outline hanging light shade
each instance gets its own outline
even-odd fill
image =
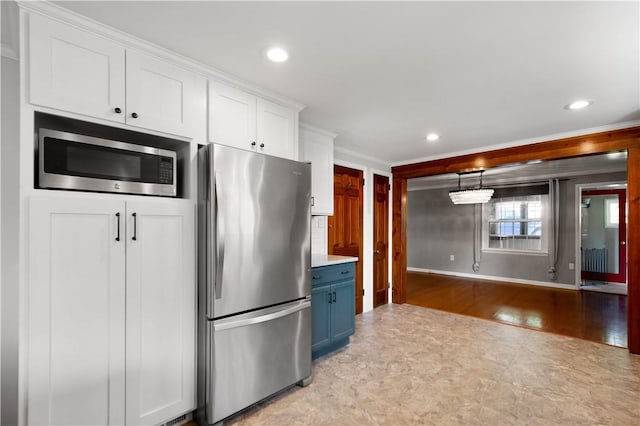
[[[494,189],[482,187],[482,175],[484,170],[480,171],[458,173],[458,189],[449,192],[449,197],[454,204],[472,204],[487,203],[493,195]],[[480,173],[480,183],[478,187],[461,189],[461,175],[471,174],[469,173]]]

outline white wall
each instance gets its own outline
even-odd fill
[[[1,89],[0,136],[0,242],[0,325],[1,329],[0,348],[0,371],[1,377],[0,400],[1,424],[18,424],[18,339],[19,333],[18,322],[18,295],[19,287],[18,283],[19,185],[19,65],[17,58],[18,20],[16,3],[2,1],[0,7],[2,11],[0,19],[2,23],[2,56],[0,64]]]
[[[363,241],[363,259],[359,260],[363,262],[363,286],[365,293],[363,300],[363,313],[373,309],[373,174],[389,176],[391,179],[391,173],[390,164],[384,162],[367,156],[338,148],[334,150],[334,163],[340,165],[355,169],[362,170],[365,181],[363,205],[364,210],[363,215],[363,226],[364,230]],[[389,236],[389,250],[388,254],[389,264],[389,279],[391,282],[391,239]],[[390,193],[389,206],[391,207],[392,194]],[[389,290],[389,301],[391,301],[391,290]],[[388,218],[391,219],[391,213]]]

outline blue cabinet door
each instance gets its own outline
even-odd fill
[[[334,341],[348,337],[354,333],[355,329],[355,305],[354,301],[355,281],[345,281],[331,285],[331,289],[334,294],[332,295],[331,314],[331,334]]]
[[[330,303],[332,295],[331,290],[331,285],[324,285],[326,286],[314,287],[312,290],[312,296],[311,300],[312,304],[312,352],[323,348],[331,343],[330,318]]]

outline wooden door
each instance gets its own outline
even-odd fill
[[[27,297],[29,321],[28,353],[27,358],[28,383],[26,387],[28,425],[58,424],[79,425],[83,424],[122,425],[125,421],[125,269],[124,201],[112,199],[58,197],[32,197],[30,201],[29,283]]]
[[[380,305],[388,303],[388,240],[389,230],[388,226],[389,196],[389,178],[386,176],[374,175],[374,214],[373,221],[374,225],[373,236],[373,286],[374,290],[373,299],[373,304],[374,308]]]
[[[195,278],[195,248],[194,205],[188,200],[146,200],[127,202],[127,225],[126,240],[127,248],[126,369],[126,425],[158,424],[195,408],[195,319],[196,315]]]
[[[119,122],[125,122],[125,49],[112,41],[36,14],[29,14],[29,61],[30,101],[35,104]]]
[[[356,264],[355,299],[356,314],[362,313],[363,307],[363,270],[362,266],[363,252],[363,189],[364,183],[362,171],[341,166],[334,165],[334,215],[328,217],[328,254],[358,257]]]
[[[627,283],[626,214],[626,189],[607,189],[605,190],[588,190],[582,191],[582,199],[583,205],[581,213],[583,225],[581,246],[582,250],[582,264],[581,279],[588,280],[622,283]],[[598,231],[594,240],[588,231]],[[613,211],[609,208],[611,200],[615,201]],[[594,214],[599,211],[599,215]],[[590,226],[585,227],[590,222]],[[595,246],[591,247],[595,241]]]

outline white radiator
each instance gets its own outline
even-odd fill
[[[582,253],[582,271],[604,273],[608,272],[608,248],[593,248],[591,249],[581,249]]]

